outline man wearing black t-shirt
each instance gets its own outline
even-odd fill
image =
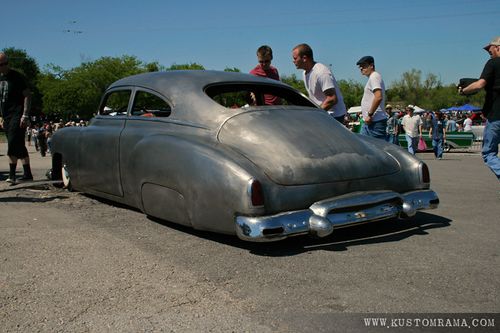
[[[32,180],[33,178],[30,167],[29,155],[25,145],[24,137],[29,118],[31,95],[30,91],[22,74],[9,68],[8,63],[8,56],[4,53],[0,51],[0,111],[4,121],[3,126],[6,133],[8,144],[8,149],[7,154],[9,158],[9,177],[6,181],[12,184],[16,184],[16,174],[17,160],[21,159],[23,165],[24,173],[20,180]]]
[[[490,54],[491,57],[485,65],[479,80],[472,83],[464,88],[459,87],[459,93],[467,95],[484,88],[486,91],[486,96],[482,111],[487,120],[483,136],[483,142],[482,155],[485,162],[500,180],[500,159],[498,156],[498,146],[500,143],[500,36],[495,38],[487,45],[483,48]]]

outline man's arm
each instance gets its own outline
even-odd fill
[[[29,121],[29,116],[31,108],[31,91],[28,89],[24,89],[26,90],[23,90],[24,99],[23,108],[23,114],[21,118],[20,125],[22,128],[26,127]]]
[[[322,104],[320,106],[323,110],[327,111],[331,109],[332,107],[338,103],[338,99],[336,93],[335,88],[331,88],[324,91],[324,93],[326,97]]]
[[[375,89],[373,92],[374,96],[372,104],[368,113],[370,117],[371,116],[372,116],[375,112],[378,107],[379,107],[381,102],[382,102],[383,98],[382,90],[380,89]]]
[[[460,94],[464,94],[466,95],[471,94],[477,91],[482,89],[486,86],[487,82],[486,80],[481,78],[481,79],[478,80],[472,83],[466,87],[465,88],[459,87],[459,92]]]
[[[368,117],[365,119],[364,119],[367,124],[368,122],[368,124],[372,122],[372,117],[379,106],[383,99],[382,90],[379,88],[375,89],[373,91],[374,96],[372,104],[368,112]]]

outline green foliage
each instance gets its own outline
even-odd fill
[[[235,67],[231,68],[227,67],[223,70],[226,72],[241,72],[241,70]]]
[[[338,80],[338,84],[343,96],[346,107],[348,109],[353,106],[357,106],[360,105],[361,101],[364,91],[364,87],[361,83],[350,80]]]
[[[168,68],[165,70],[205,70],[204,66],[200,64],[196,63],[190,63],[188,64],[174,64],[172,65]]]
[[[135,74],[146,72],[153,68],[150,64],[143,68],[141,62],[134,57],[130,56],[124,56],[120,58],[104,57],[93,62],[82,63],[80,66],[67,71],[63,70],[59,67],[51,65],[41,76],[39,86],[40,90],[43,94],[44,113],[51,118],[60,118],[68,120],[77,116],[84,119],[90,119],[96,111],[103,93],[110,84],[121,78]]]
[[[161,71],[165,69],[164,66],[160,65],[157,61],[153,62],[152,62],[145,65],[145,68],[147,72],[156,72]]]
[[[25,50],[18,49],[11,47],[1,50],[9,57],[9,67],[18,71],[24,74],[29,82],[34,82],[40,72],[39,68],[35,60],[27,54]]]
[[[291,76],[286,76],[286,75],[281,77],[281,81],[298,90],[307,96],[307,91],[306,91],[304,83],[302,79],[298,79],[296,75],[294,74],[289,75]]]
[[[428,110],[438,110],[443,108],[447,108],[451,106],[458,106],[467,103],[473,104],[477,106],[481,106],[484,99],[484,92],[469,97],[458,95],[456,86],[452,84],[447,86],[443,86],[441,81],[435,74],[429,73],[423,81],[421,70],[412,69],[402,74],[401,79],[392,83],[391,89],[387,91],[387,101],[391,104],[403,106],[410,104],[416,105]]]
[[[9,47],[2,50],[6,55],[9,59],[9,67],[18,71],[22,73],[26,77],[27,83],[32,93],[32,113],[36,114],[41,109],[42,101],[42,97],[40,92],[37,86],[38,79],[40,72],[39,67],[37,63],[34,58],[30,57],[25,50],[17,49],[13,47]]]

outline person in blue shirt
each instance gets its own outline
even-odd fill
[[[447,132],[455,132],[457,131],[457,127],[456,122],[454,119],[447,115],[446,118],[446,128]]]
[[[443,149],[446,138],[446,128],[445,121],[443,115],[440,111],[435,111],[433,116],[431,114],[431,126],[429,131],[429,135],[432,139],[432,143],[434,154],[437,159],[442,159],[443,155]]]

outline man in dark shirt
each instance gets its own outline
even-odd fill
[[[24,138],[27,125],[29,120],[29,116],[31,97],[30,91],[22,74],[9,68],[8,63],[8,56],[4,53],[0,51],[0,111],[4,121],[3,126],[7,137],[8,145],[8,149],[7,154],[9,158],[9,177],[6,181],[12,184],[16,184],[16,176],[17,160],[21,159],[23,165],[24,173],[20,180],[32,180],[33,178],[31,171],[29,157]]]
[[[487,117],[487,122],[484,130],[482,154],[484,161],[500,181],[500,160],[498,157],[498,146],[500,142],[500,35],[491,41],[491,42],[483,48],[490,54],[490,58],[485,65],[479,80],[472,83],[465,88],[459,87],[459,93],[467,95],[484,88],[486,92],[485,100],[482,113]]]

